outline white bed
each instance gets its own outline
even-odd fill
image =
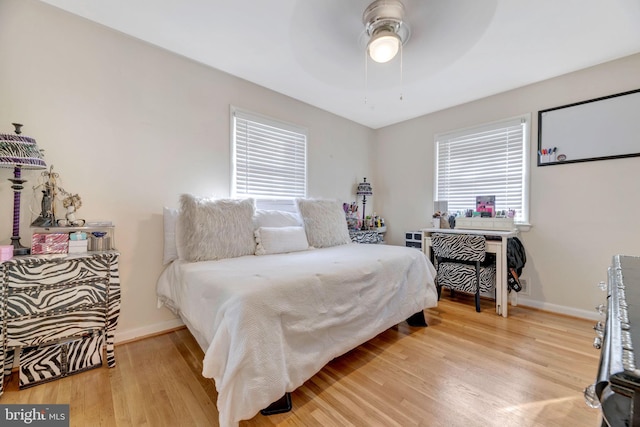
[[[159,301],[179,314],[204,351],[203,376],[214,379],[218,393],[219,422],[221,426],[232,426],[244,419],[249,419],[288,392],[293,391],[316,373],[329,361],[426,308],[438,305],[434,283],[435,271],[422,252],[413,248],[384,245],[360,245],[352,243],[285,253],[240,256],[216,260],[191,262],[178,259],[171,262],[160,276],[157,288]]]

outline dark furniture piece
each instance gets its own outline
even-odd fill
[[[607,303],[598,307],[603,314],[606,307],[606,320],[595,325],[597,335],[593,346],[601,350],[599,368],[595,383],[585,389],[585,399],[589,405],[595,407],[601,405],[603,418],[602,426],[617,427],[622,426],[639,427],[640,423],[640,350],[636,351],[635,347],[640,341],[640,257],[615,255],[608,271],[608,284],[601,283],[601,288],[607,291]]]

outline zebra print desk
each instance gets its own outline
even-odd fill
[[[16,257],[0,264],[0,367],[4,367],[4,376],[11,374],[15,354],[20,354],[19,383],[21,389],[101,366],[103,361],[103,348],[105,344],[108,367],[115,367],[114,341],[120,306],[120,286],[118,266],[119,253],[112,251],[60,256],[45,255]],[[3,381],[0,381],[0,395],[3,391]]]

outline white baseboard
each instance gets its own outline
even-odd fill
[[[530,299],[523,296],[518,296],[517,304],[551,312],[592,320],[602,320],[603,318],[595,309],[591,310],[586,310],[542,302],[540,301]]]
[[[170,320],[139,328],[121,331],[116,331],[115,336],[115,340],[116,344],[124,342],[142,338],[180,327],[185,325],[180,318]]]

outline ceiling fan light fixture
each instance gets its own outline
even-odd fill
[[[369,55],[374,62],[382,63],[386,63],[395,57],[399,50],[401,43],[400,37],[394,32],[387,29],[376,32],[371,38],[367,47]]]
[[[375,0],[365,9],[362,20],[365,27],[365,33],[369,38],[367,45],[367,52],[371,59],[379,63],[384,63],[393,59],[397,54],[401,46],[405,44],[409,38],[410,32],[408,26],[404,20],[405,11],[404,6],[400,0]]]

